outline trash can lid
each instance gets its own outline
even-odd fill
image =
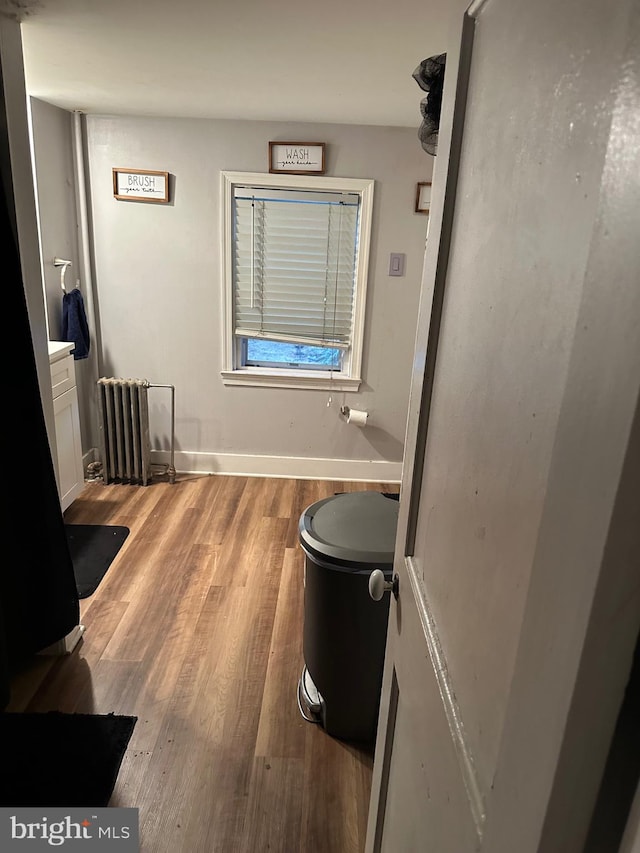
[[[312,504],[301,516],[299,524],[300,541],[303,548],[311,557],[317,557],[343,567],[351,567],[358,570],[370,567],[392,567],[393,563],[399,504],[397,500],[386,497],[381,492],[367,491],[335,495]]]

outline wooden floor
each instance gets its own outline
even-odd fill
[[[335,492],[364,490],[397,491],[396,486],[318,481],[179,475],[174,485],[158,481],[146,487],[90,483],[65,514],[65,522],[126,525],[130,535],[95,594],[81,601],[81,620],[86,629],[81,644],[67,658],[37,658],[14,680],[10,710],[86,712],[131,714],[138,717],[110,805],[139,808],[142,850],[148,853],[263,853],[356,853],[363,850],[372,770],[371,751],[333,739],[319,726],[303,721],[296,702],[296,685],[302,669],[303,555],[298,542],[298,518],[308,505]]]

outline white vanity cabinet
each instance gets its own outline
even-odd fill
[[[84,476],[78,402],[75,374],[74,360],[70,352],[75,346],[71,342],[49,342],[49,353],[55,426],[55,439],[57,462],[57,484],[63,513],[78,495],[84,486]]]

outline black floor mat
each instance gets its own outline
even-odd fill
[[[79,599],[86,598],[94,592],[103,578],[128,535],[129,531],[128,527],[109,525],[89,525],[67,524],[65,528],[69,547],[71,554]]]
[[[122,760],[136,722],[136,717],[109,715],[67,714],[55,711],[46,713],[0,713],[0,806],[30,807],[41,806],[107,806],[115,784]]]

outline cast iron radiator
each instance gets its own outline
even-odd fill
[[[98,403],[103,482],[107,484],[114,482],[147,485],[152,481],[152,469],[149,422],[148,389],[152,387],[171,388],[171,463],[164,466],[171,483],[175,482],[174,453],[174,387],[166,385],[153,385],[144,379],[103,378],[98,379]]]

